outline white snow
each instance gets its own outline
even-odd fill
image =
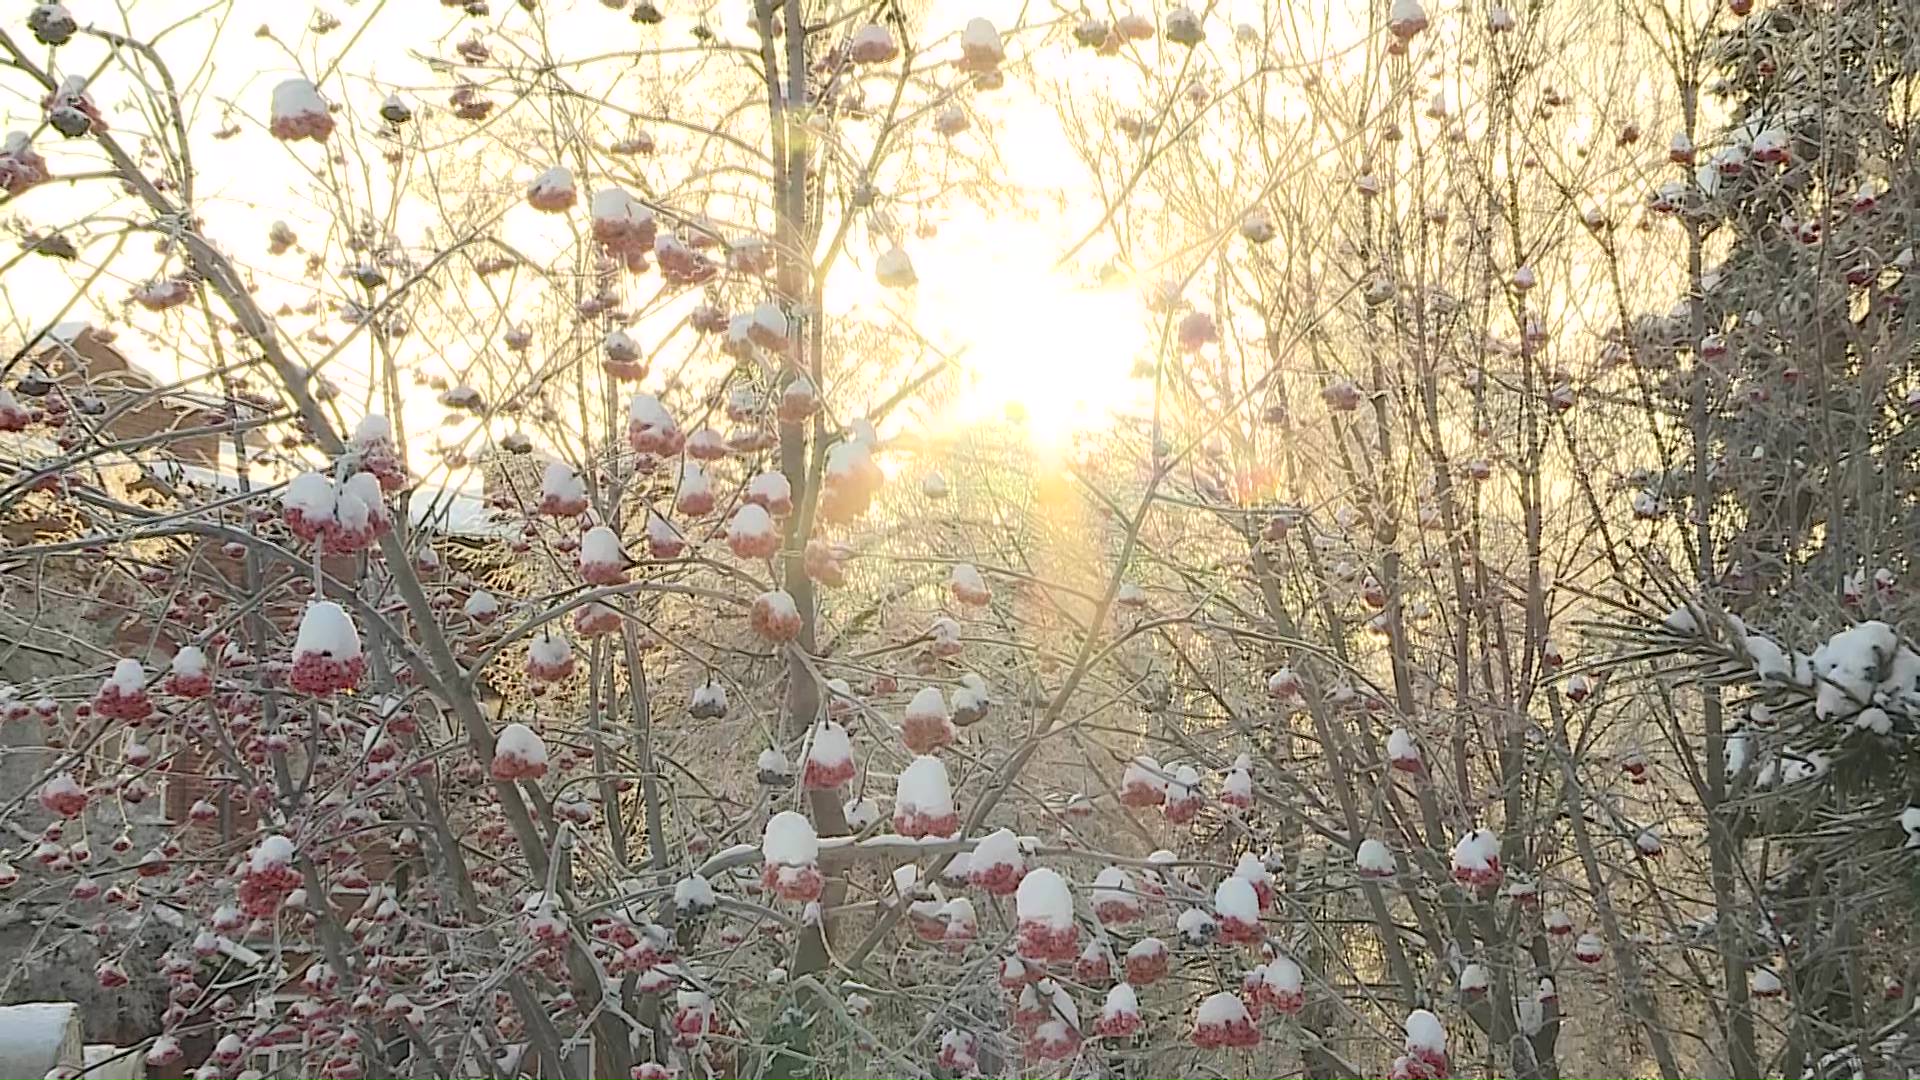
[[[1142,938],[1127,949],[1126,958],[1130,960],[1146,960],[1158,957],[1166,952],[1166,948],[1163,942],[1155,937],[1150,936]]]
[[[548,759],[547,749],[539,735],[526,725],[519,723],[509,723],[496,735],[495,758],[509,757],[529,765],[544,764]]]
[[[906,706],[905,718],[910,721],[944,720],[948,718],[948,707],[942,694],[938,687],[929,686],[919,690]]]
[[[860,27],[854,34],[851,40],[852,51],[862,55],[878,55],[891,56],[897,50],[888,27],[875,23],[870,23]]]
[[[1266,985],[1276,990],[1287,993],[1297,993],[1302,990],[1303,982],[1302,971],[1296,962],[1285,956],[1278,956],[1263,966],[1262,978]]]
[[[952,926],[972,927],[976,924],[977,918],[974,906],[971,900],[965,897],[956,897],[946,901],[940,911],[941,916]]]
[[[1179,800],[1193,797],[1198,794],[1201,786],[1201,777],[1193,765],[1181,764],[1173,768],[1171,777],[1167,781],[1166,788],[1169,800]]]
[[[699,463],[692,461],[685,461],[681,467],[678,490],[679,497],[683,499],[692,496],[711,496],[712,484],[705,470]]]
[[[990,690],[982,677],[971,672],[960,675],[960,686],[953,694],[954,709],[965,712],[983,710],[991,704]]]
[[[1419,749],[1412,735],[1403,728],[1396,727],[1391,731],[1386,744],[1386,752],[1390,760],[1397,762],[1405,761],[1418,763],[1421,759]]]
[[[1682,604],[1671,611],[1663,620],[1663,626],[1676,633],[1686,635],[1696,634],[1700,632],[1700,623],[1697,615],[1688,605]]]
[[[389,519],[383,493],[378,478],[372,474],[360,472],[349,477],[340,488],[337,499],[335,513],[340,523],[348,529],[359,529],[371,525],[384,525]]]
[[[758,504],[749,503],[740,506],[729,523],[727,537],[729,541],[745,541],[762,540],[775,534],[776,527],[769,513]]]
[[[685,543],[684,537],[676,527],[668,520],[650,509],[645,528],[649,543],[663,545],[670,547],[678,543]]]
[[[1122,787],[1143,786],[1164,791],[1167,787],[1165,774],[1158,762],[1149,755],[1139,755],[1129,762],[1123,774]]]
[[[562,665],[573,657],[572,647],[567,637],[546,632],[531,638],[528,645],[528,658],[530,662],[550,667]]]
[[[1258,896],[1252,884],[1243,878],[1229,877],[1222,880],[1215,889],[1214,908],[1219,916],[1250,922],[1259,922]]]
[[[786,337],[788,329],[788,321],[784,312],[778,304],[770,301],[763,301],[754,307],[750,316],[754,329],[761,331],[765,335],[778,339]]]
[[[1751,634],[1744,639],[1745,648],[1752,662],[1752,667],[1757,677],[1764,680],[1773,679],[1792,681],[1793,667],[1785,650],[1771,639],[1759,634]]]
[[[969,870],[984,873],[993,868],[1003,866],[1022,868],[1025,863],[1018,836],[1009,829],[1001,828],[979,840],[970,856]]]
[[[809,762],[828,767],[841,765],[852,760],[852,745],[847,730],[840,724],[832,720],[827,720],[815,726],[808,753]]]
[[[910,811],[929,817],[941,817],[953,813],[953,804],[948,774],[944,763],[938,758],[923,755],[915,758],[899,776],[896,790],[895,803],[897,811]]]
[[[916,863],[904,863],[892,869],[891,878],[895,892],[902,896],[907,896],[912,894],[919,880],[919,869]]]
[[[674,897],[674,905],[680,909],[694,908],[709,909],[717,905],[716,895],[708,879],[697,873],[676,882]]]
[[[1073,1029],[1078,1030],[1080,1022],[1076,1003],[1065,987],[1051,979],[1043,979],[1035,986],[1039,991],[1047,995],[1057,1022],[1063,1022]]]
[[[1839,632],[1813,653],[1812,668],[1821,679],[1816,696],[1816,714],[1823,718],[1851,715],[1873,700],[1875,690],[1879,687],[1881,666],[1902,650],[1896,632],[1885,622],[1869,621]]]
[[[1751,738],[1747,732],[1740,730],[1727,733],[1724,752],[1726,772],[1731,776],[1736,776],[1744,771],[1750,760],[1750,746]]]
[[[1104,902],[1134,905],[1139,902],[1139,893],[1133,878],[1124,868],[1110,864],[1097,874],[1092,884],[1091,900],[1096,907]]]
[[[1478,962],[1467,963],[1458,976],[1458,989],[1464,993],[1468,993],[1485,991],[1490,983],[1490,976],[1486,967]]]
[[[870,826],[879,819],[879,808],[877,802],[868,796],[848,800],[842,808],[849,827],[857,832]]]
[[[1397,33],[1407,37],[1428,25],[1428,16],[1420,0],[1394,0],[1389,13],[1389,26]]]
[[[298,474],[288,485],[282,495],[282,507],[288,510],[297,510],[308,518],[323,519],[331,517],[334,511],[336,496],[332,482],[326,475],[313,471]]]
[[[565,167],[555,166],[544,171],[529,184],[528,190],[529,196],[550,193],[572,192],[575,186],[571,171]]]
[[[1221,991],[1210,995],[1202,1001],[1196,1009],[1195,1018],[1196,1023],[1212,1026],[1228,1026],[1251,1022],[1245,1004],[1238,995],[1231,992]]]
[[[1445,1029],[1438,1017],[1428,1010],[1418,1009],[1410,1013],[1405,1022],[1406,1040],[1405,1046],[1408,1051],[1426,1051],[1438,1054],[1445,1054],[1447,1042]]]
[[[1103,1017],[1134,1016],[1139,1014],[1139,1004],[1136,991],[1129,983],[1121,982],[1111,987],[1105,998],[1102,1013]]]
[[[1453,851],[1453,867],[1457,870],[1484,870],[1489,868],[1499,855],[1499,840],[1489,829],[1478,829],[1462,837],[1457,843]]]
[[[332,601],[321,601],[311,604],[303,615],[293,651],[294,657],[320,655],[339,661],[361,656],[361,643],[352,619],[340,605]]]
[[[360,419],[353,430],[349,443],[353,448],[362,450],[377,444],[392,441],[392,429],[389,420],[383,414],[369,413]]]
[[[1223,798],[1239,801],[1250,801],[1253,794],[1253,783],[1250,771],[1246,768],[1237,765],[1226,775],[1222,788]]]
[[[791,766],[784,754],[777,749],[770,747],[759,755],[756,765],[757,772],[775,776],[791,776]]]
[[[962,49],[970,59],[982,63],[990,62],[997,63],[1004,59],[1004,48],[1000,34],[990,20],[976,17],[970,20],[963,29],[961,37]]]
[[[1381,840],[1370,838],[1363,841],[1355,853],[1356,867],[1364,873],[1375,874],[1389,874],[1395,871],[1395,864],[1390,850]]]
[[[605,525],[595,525],[582,536],[579,551],[580,563],[607,564],[623,567],[627,561],[619,535],[611,528]]]
[[[1241,853],[1232,875],[1253,884],[1272,881],[1272,874],[1262,860],[1251,852]]]
[[[755,600],[755,607],[764,611],[770,620],[780,622],[799,620],[799,615],[797,605],[792,595],[784,590],[772,590],[758,595]]]
[[[1751,981],[1751,989],[1756,995],[1765,996],[1778,996],[1782,991],[1782,983],[1777,974],[1767,967],[1760,967],[1754,971]]]
[[[1185,909],[1176,919],[1176,929],[1188,938],[1203,939],[1210,936],[1217,927],[1217,923],[1211,914],[1198,907]]]
[[[1022,881],[1016,894],[1016,911],[1021,922],[1035,922],[1054,930],[1064,929],[1073,925],[1073,898],[1067,882],[1055,871],[1043,866],[1030,871]]]
[[[312,82],[302,78],[292,78],[275,85],[271,98],[271,119],[275,121],[289,120],[309,114],[324,114],[329,110],[326,101]]]
[[[750,500],[775,504],[790,504],[792,498],[791,485],[785,475],[777,472],[763,472],[753,477],[747,484],[745,496]]]
[[[208,658],[202,649],[193,645],[186,645],[179,648],[172,658],[170,671],[175,675],[187,678],[197,677],[205,673],[208,663]]]
[[[988,589],[985,579],[975,565],[967,563],[958,563],[952,568],[950,580],[951,584],[956,590],[972,593],[987,593]]]
[[[625,189],[617,187],[597,189],[590,198],[590,214],[597,221],[643,224],[653,219],[652,212],[639,202]]]
[[[103,688],[111,688],[123,695],[133,695],[143,691],[146,679],[146,675],[140,661],[130,658],[124,658],[117,661],[110,675],[103,683]]]
[[[639,349],[637,342],[621,328],[615,328],[606,334],[602,342],[602,350],[608,357],[618,360],[630,360],[638,357]]]
[[[724,713],[728,706],[728,697],[725,687],[718,683],[708,682],[695,687],[691,695],[690,704],[694,706],[708,706]]]
[[[579,474],[564,462],[552,461],[547,464],[542,475],[542,497],[561,502],[583,502],[587,497],[586,484]]]
[[[863,441],[854,440],[837,443],[828,451],[825,467],[825,474],[829,482],[841,483],[851,482],[875,469],[870,446]]]
[[[677,423],[657,397],[646,393],[635,393],[629,401],[629,417],[630,421],[643,427],[664,432],[671,432],[677,430]]]
[[[262,873],[288,866],[292,863],[295,853],[295,848],[291,841],[284,837],[276,834],[270,834],[259,841],[249,856],[248,864],[250,872]]]
[[[810,866],[818,861],[819,839],[810,821],[802,814],[792,811],[782,811],[769,819],[764,831],[761,851],[767,862],[777,866],[799,867]]]
[[[903,247],[896,244],[880,255],[876,262],[876,275],[881,284],[896,285],[910,285],[916,282],[917,277],[910,257]]]

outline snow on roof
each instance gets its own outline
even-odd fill
[[[495,518],[482,497],[457,489],[420,486],[415,488],[407,501],[409,523],[413,529],[472,540],[505,540],[519,535],[517,527]],[[170,459],[163,459],[145,463],[155,476],[170,484],[186,482],[229,494],[241,492],[240,475],[225,462],[217,469]],[[250,471],[249,488],[256,491],[278,482],[280,478],[267,469]]]
[[[79,1005],[69,1002],[37,1002],[0,1006],[0,1076],[42,1076],[61,1064],[68,1064],[81,1050]]]

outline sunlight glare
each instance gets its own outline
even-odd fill
[[[1038,449],[1062,450],[1073,434],[1107,428],[1116,413],[1140,402],[1146,390],[1129,372],[1148,344],[1138,296],[1125,288],[1090,288],[1048,268],[1043,260],[988,259],[955,261],[934,280],[923,280],[922,318],[931,323],[932,336],[966,350],[960,360],[966,383],[949,410],[949,422],[957,426],[996,421],[1013,412],[1024,414],[1028,436]]]

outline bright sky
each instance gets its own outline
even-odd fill
[[[1024,209],[991,209],[958,194],[930,218],[938,232],[907,240],[921,284],[909,293],[881,290],[869,278],[878,238],[856,231],[852,265],[836,273],[833,313],[882,321],[881,309],[897,310],[940,349],[963,356],[963,389],[924,417],[931,425],[965,426],[1022,407],[1036,442],[1057,444],[1073,431],[1100,426],[1109,411],[1136,403],[1142,388],[1127,376],[1149,335],[1137,284],[1090,287],[1104,245],[1095,242],[1071,267],[1053,269],[1060,255],[1098,222],[1100,212],[1053,110],[1038,104],[1015,78],[999,93],[975,99],[1002,157],[994,173],[1029,196]],[[134,0],[129,24],[137,36],[171,26],[159,49],[198,102],[190,127],[208,235],[259,273],[259,295],[270,311],[284,302],[297,308],[311,296],[296,254],[270,260],[263,252],[268,225],[284,218],[305,238],[319,238],[328,218],[309,169],[326,167],[323,156],[311,145],[282,146],[263,130],[272,86],[290,74],[335,69],[321,87],[334,101],[346,96],[364,125],[389,87],[439,106],[450,80],[430,72],[415,52],[445,56],[477,23],[428,0],[238,3],[229,14],[201,0]],[[123,309],[127,292],[156,266],[147,240],[138,238],[67,317],[97,319],[109,312],[156,336],[123,336],[128,353],[166,378],[182,370],[166,353],[164,318]],[[569,36],[550,45],[560,56],[590,55],[647,41],[686,42],[693,21],[685,4],[668,3],[666,24],[646,30],[595,0],[575,0],[569,13],[551,20]],[[35,259],[5,277],[15,335],[31,333],[67,300],[89,267],[54,273],[48,260]],[[36,191],[19,208],[31,222],[58,222],[105,205],[110,193],[98,183]],[[1018,0],[936,0],[925,20],[925,38],[951,33],[976,14],[1008,27],[1018,18]],[[511,212],[501,231],[533,251],[570,240],[569,228],[523,207]],[[36,143],[59,174],[98,166],[86,143],[63,143],[48,131]],[[124,80],[103,83],[94,95],[109,119],[133,106]],[[428,393],[416,393],[408,402],[409,426],[430,430],[442,412]],[[119,17],[107,0],[70,0],[76,17],[119,27]],[[1084,51],[1058,63],[1057,73],[1091,88],[1097,78]],[[6,102],[8,129],[34,127],[39,103],[16,97]],[[351,356],[329,373],[357,398],[368,380]],[[525,27],[514,0],[494,0],[493,22]],[[324,36],[303,32],[319,10],[342,23]],[[411,245],[420,243],[425,214],[399,232]],[[744,20],[715,15],[708,24],[738,28]],[[239,134],[217,141],[212,133],[237,121]],[[62,58],[73,69],[83,60],[76,44]],[[537,171],[530,161],[514,171],[522,181]],[[565,1],[543,0],[549,13],[567,9]],[[718,10],[739,12],[744,5],[730,0]],[[346,327],[322,322],[337,339]],[[979,146],[967,133],[959,147]],[[348,183],[366,186],[357,170]]]

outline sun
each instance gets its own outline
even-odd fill
[[[918,309],[924,330],[958,351],[963,383],[944,411],[950,423],[959,427],[1018,416],[1037,450],[1059,450],[1076,434],[1107,429],[1116,415],[1143,403],[1147,390],[1130,372],[1148,347],[1147,331],[1138,294],[1127,288],[1090,286],[1050,267],[1051,252],[1008,246],[989,251],[948,251],[940,260],[928,260],[930,273],[923,274]]]

